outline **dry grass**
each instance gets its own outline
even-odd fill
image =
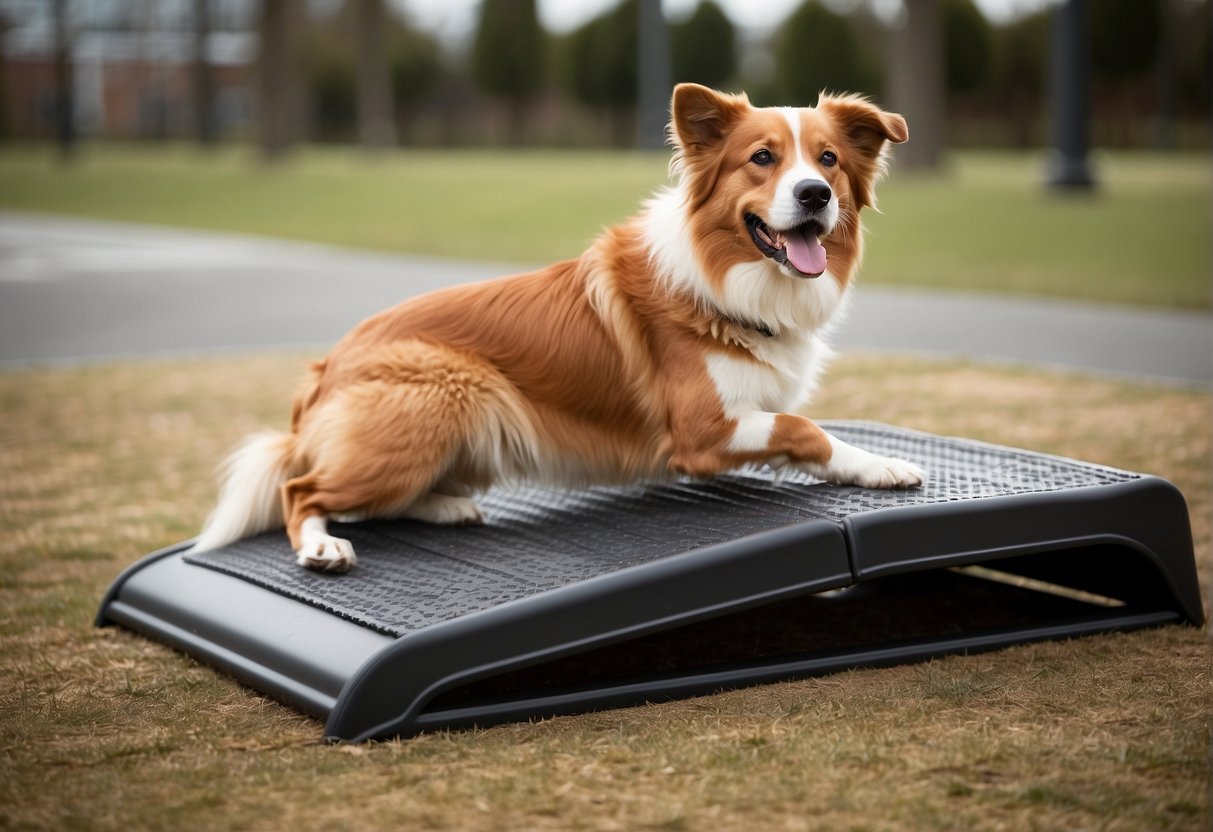
[[[1183,627],[1012,648],[998,653],[772,685],[675,703],[357,747],[323,747],[320,726],[159,645],[118,630],[91,627],[95,607],[108,581],[136,556],[192,533],[212,501],[211,467],[233,441],[256,426],[284,424],[300,356],[240,358],[0,374],[0,748],[0,827],[19,829],[251,828],[614,829],[1208,829],[1210,650],[1205,632]],[[820,416],[875,419],[1071,455],[1162,475],[1180,485],[1192,509],[1202,576],[1210,569],[1210,397],[1206,394],[1004,369],[861,357],[837,365],[814,412]]]

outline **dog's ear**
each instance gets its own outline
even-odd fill
[[[677,147],[686,153],[712,148],[720,142],[731,124],[749,108],[748,98],[743,95],[723,94],[704,86],[690,83],[682,83],[675,86],[671,104],[670,138]]]
[[[822,93],[816,108],[830,116],[842,129],[847,138],[856,149],[873,156],[881,152],[885,142],[902,143],[908,140],[908,127],[904,118],[900,114],[885,112],[862,97],[850,95],[836,96]]]
[[[875,204],[874,184],[886,173],[888,143],[903,143],[909,139],[907,123],[901,115],[884,111],[862,97],[850,95],[836,96],[822,93],[816,109],[829,117],[838,127],[847,144],[855,151],[847,168],[858,203],[857,207]]]

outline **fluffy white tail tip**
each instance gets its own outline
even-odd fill
[[[283,433],[263,433],[251,437],[226,459],[222,467],[223,483],[217,504],[189,552],[200,552],[219,548],[241,539],[283,525],[280,489],[290,476],[291,437]]]

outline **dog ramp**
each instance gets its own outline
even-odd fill
[[[1187,511],[1180,492],[1164,480],[1066,459],[868,423],[836,422],[825,427],[854,446],[915,461],[929,473],[925,488],[901,492],[871,491],[756,470],[707,481],[565,492],[535,489],[490,493],[481,501],[488,523],[478,527],[444,527],[406,521],[378,521],[334,527],[357,547],[359,565],[345,576],[299,569],[282,532],[264,534],[203,555],[184,555],[188,541],[149,555],[118,576],[103,602],[97,619],[157,638],[323,720],[327,738],[353,741],[591,710],[698,694],[745,685],[1098,632],[1204,620]]]

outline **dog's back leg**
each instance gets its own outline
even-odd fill
[[[287,482],[282,489],[287,530],[299,564],[316,570],[344,572],[354,565],[356,557],[351,543],[328,533],[327,519],[347,520],[404,515],[418,502],[422,511],[431,503],[430,490],[445,472],[464,439],[462,427],[452,420],[436,424],[415,418],[418,410],[426,410],[426,400],[435,398],[434,391],[411,385],[384,392],[354,386],[337,394],[326,409],[340,411],[321,436],[305,428],[303,445],[311,468],[306,473]],[[316,414],[325,422],[328,414]]]
[[[308,468],[283,486],[284,514],[287,530],[301,566],[328,571],[347,571],[356,561],[350,542],[329,534],[326,520],[405,516],[430,522],[451,524],[481,522],[481,514],[467,494],[487,486],[520,456],[519,445],[531,445],[532,428],[501,376],[474,359],[433,345],[395,345],[391,353],[382,355],[380,364],[332,391],[300,422],[298,446]]]
[[[433,491],[419,497],[397,512],[395,516],[419,520],[426,522],[445,525],[471,525],[483,523],[484,517],[475,501],[468,497],[450,495]]]

